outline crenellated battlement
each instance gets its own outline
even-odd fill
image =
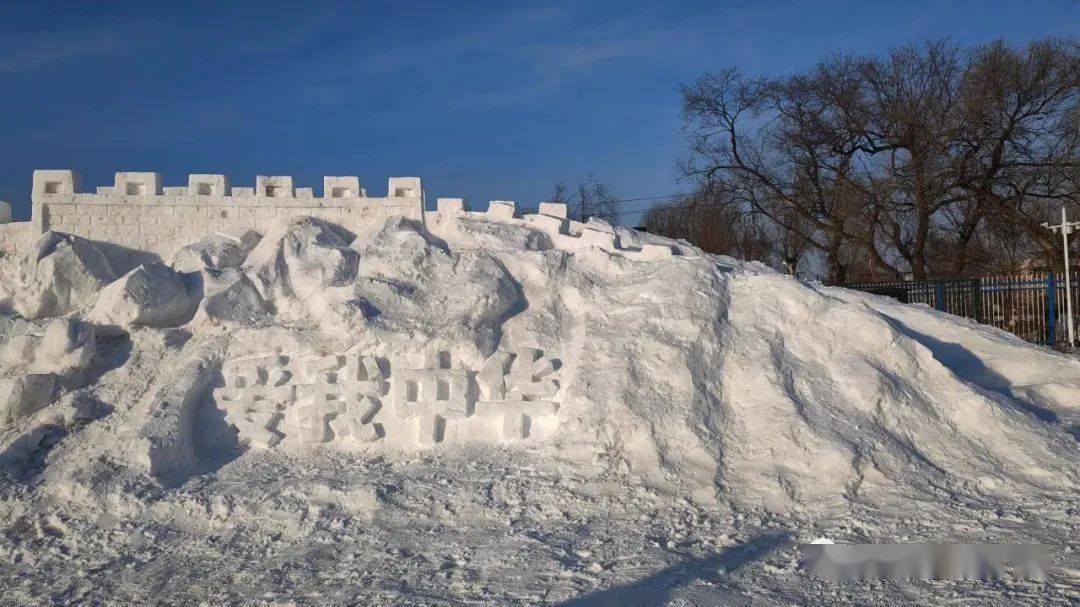
[[[257,176],[253,187],[234,187],[226,175],[208,174],[189,174],[187,186],[165,187],[159,172],[116,172],[113,185],[97,187],[93,193],[83,191],[79,173],[69,170],[39,170],[34,172],[32,195],[32,221],[35,232],[60,231],[142,252],[153,253],[165,259],[170,258],[178,249],[211,232],[240,233],[250,230],[264,233],[283,221],[302,215],[313,216],[339,225],[357,234],[380,227],[387,217],[400,216],[424,222],[424,197],[421,179],[414,177],[389,177],[386,197],[371,197],[356,176],[328,176],[323,178],[322,197],[317,197],[312,187],[296,187],[291,176]]]
[[[80,194],[93,196],[154,197],[196,196],[207,202],[215,198],[265,198],[269,199],[296,198],[307,200],[317,199],[311,187],[295,187],[292,176],[256,176],[254,187],[233,187],[227,175],[209,174],[189,174],[187,186],[171,187],[163,186],[161,174],[152,172],[116,172],[113,186],[97,186],[94,193],[82,192],[80,174],[70,170],[36,170],[34,174],[32,193],[33,198],[76,195]],[[322,199],[380,199],[369,196],[356,176],[325,176],[323,180]],[[388,182],[386,199],[404,199],[423,198],[422,181],[416,177],[390,177]]]
[[[614,256],[645,261],[667,259],[679,252],[670,245],[622,243],[616,230],[605,222],[592,220],[586,223],[569,220],[565,204],[540,203],[538,213],[521,215],[514,201],[491,201],[485,212],[469,212],[467,203],[461,198],[439,198],[436,211],[425,212],[423,187],[419,177],[390,177],[386,197],[371,197],[356,176],[324,176],[320,197],[312,187],[296,187],[292,176],[257,176],[252,187],[235,187],[224,174],[191,174],[186,186],[164,186],[160,174],[151,172],[117,172],[112,185],[97,187],[94,193],[83,192],[79,174],[69,170],[40,170],[34,172],[32,230],[37,234],[55,230],[116,246],[133,254],[149,253],[169,261],[179,249],[213,232],[240,236],[251,230],[263,234],[298,216],[310,216],[335,224],[359,236],[380,229],[390,217],[405,217],[416,221],[434,234],[445,238],[461,218],[506,224],[544,233],[550,247],[568,251],[603,251]]]
[[[626,246],[620,239],[613,226],[604,221],[592,219],[585,223],[568,219],[567,205],[563,203],[540,202],[536,213],[520,215],[515,201],[497,200],[490,201],[486,211],[472,212],[464,198],[438,198],[437,210],[427,212],[426,227],[444,239],[457,228],[460,220],[480,220],[518,226],[544,233],[551,248],[571,252],[597,250],[613,255],[637,261],[661,261],[682,253],[671,245],[646,243],[639,246]]]

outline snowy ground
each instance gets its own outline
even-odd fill
[[[1070,605],[1080,601],[1079,426],[1080,360],[1034,347],[999,331],[916,306],[793,280],[765,269],[620,229],[621,251],[593,245],[570,251],[525,220],[494,221],[466,215],[430,222],[429,233],[398,222],[375,234],[341,237],[319,222],[299,222],[242,252],[220,237],[169,269],[105,272],[87,243],[54,238],[30,255],[0,256],[0,382],[48,375],[57,387],[46,403],[27,388],[0,413],[0,594],[3,604],[410,605],[759,605],[834,604]],[[838,542],[1041,543],[1053,546],[1048,580],[830,582],[810,577],[798,567],[798,544],[823,536]],[[428,418],[395,382],[408,365],[466,382],[468,407],[459,412],[439,398],[443,417]],[[309,395],[339,387],[346,367],[377,400],[333,400],[334,412],[321,414]],[[356,352],[381,362],[364,372],[362,356],[308,385],[300,368]],[[634,257],[645,242],[670,246],[679,254],[663,260]],[[481,413],[502,407],[534,411],[526,422]],[[269,354],[290,359],[246,373],[241,364]],[[244,382],[253,382],[271,401],[244,401]],[[175,297],[141,299],[132,294],[167,292]],[[503,350],[513,367],[491,366]],[[534,364],[520,347],[544,352]]]
[[[121,521],[104,511],[95,519],[71,517],[61,509],[6,514],[1,591],[8,604],[83,604],[448,605],[471,604],[664,605],[912,604],[1009,605],[1075,604],[1080,582],[1080,560],[1062,539],[1078,537],[1077,502],[943,505],[917,501],[872,508],[858,504],[834,518],[812,520],[704,508],[648,487],[629,475],[602,475],[500,449],[405,461],[365,460],[341,453],[246,458],[168,493],[138,519]],[[834,583],[809,577],[798,569],[795,542],[822,536],[853,542],[1040,542],[1061,546],[1049,581],[860,582]]]

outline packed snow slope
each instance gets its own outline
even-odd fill
[[[1023,342],[1008,334],[918,306],[804,282],[757,264],[704,254],[690,245],[595,223],[592,232],[613,233],[620,246],[565,246],[568,234],[554,235],[525,220],[463,213],[432,218],[426,226],[396,218],[371,234],[355,235],[313,218],[297,219],[268,234],[208,235],[170,259],[136,265],[78,237],[52,233],[8,249],[0,260],[0,441],[4,502],[11,518],[45,503],[71,516],[137,518],[218,477],[252,485],[295,479],[295,492],[362,511],[375,495],[303,481],[304,469],[281,470],[280,462],[382,462],[404,466],[430,457],[502,461],[510,452],[589,475],[637,479],[651,491],[706,508],[732,508],[795,516],[841,516],[856,504],[886,504],[898,496],[970,502],[1077,495],[1080,361]],[[210,525],[224,515],[263,525],[256,503],[220,502],[221,485],[183,515]],[[281,479],[265,478],[271,461]]]
[[[315,219],[299,219],[261,238],[212,235],[180,253],[175,265],[143,264],[114,281],[109,260],[90,242],[64,234],[45,234],[33,248],[2,259],[10,315],[3,317],[4,381],[15,387],[5,401],[6,439],[13,444],[49,426],[67,433],[36,471],[44,491],[103,500],[124,498],[89,482],[100,466],[169,487],[261,448],[343,449],[367,454],[453,448],[472,442],[493,442],[637,473],[658,487],[705,502],[722,500],[780,511],[842,507],[848,498],[904,487],[991,495],[1075,490],[1077,444],[1068,432],[1080,400],[1080,362],[1022,342],[1010,335],[930,310],[843,290],[814,286],[767,269],[621,229],[622,251],[659,241],[679,254],[645,261],[597,247],[561,250],[525,222],[497,222],[464,216],[422,227],[399,218],[361,239]],[[354,403],[341,394],[338,410],[301,416],[305,397],[266,396],[283,425],[269,429],[254,409],[226,411],[230,361],[268,357],[322,361],[339,355],[372,361],[385,385],[371,392],[360,415],[371,436],[350,441],[344,418]],[[443,403],[399,393],[402,365],[423,371],[462,369],[448,380],[462,390]],[[522,348],[551,368],[527,378],[528,385],[494,388],[523,394],[500,402],[487,376]],[[97,352],[78,369],[39,369],[62,358],[47,348]],[[482,412],[537,401],[546,407],[522,423]],[[90,423],[80,416],[88,401],[112,412]],[[54,383],[46,396],[16,386]],[[268,441],[239,432],[245,424],[272,436]],[[9,448],[9,472],[18,469],[18,453]],[[302,384],[298,362],[284,371]],[[249,381],[275,370],[260,366]]]

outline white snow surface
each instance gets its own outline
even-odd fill
[[[594,246],[562,251],[529,223],[462,216],[422,225],[399,218],[363,239],[314,218],[296,219],[261,237],[210,235],[178,255],[173,268],[150,263],[117,278],[104,251],[84,239],[47,233],[33,249],[0,257],[0,389],[8,387],[0,432],[0,593],[6,604],[635,605],[912,604],[957,600],[979,604],[1070,604],[1080,597],[1079,520],[1080,360],[1026,343],[1008,334],[920,306],[797,280],[758,264],[705,254],[686,244],[614,227],[622,248],[666,245],[681,254],[649,260]],[[822,537],[839,542],[1042,542],[1056,547],[1054,567],[1047,581],[827,582],[798,569],[796,544]]]

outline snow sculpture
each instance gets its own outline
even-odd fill
[[[375,357],[354,354],[330,356],[308,362],[308,371],[304,378],[313,378],[314,386],[301,388],[302,401],[287,422],[286,434],[293,430],[299,431],[302,441],[312,443],[325,442],[332,436],[326,432],[328,428],[333,431],[333,436],[347,437],[351,442],[370,442],[378,439],[382,434],[381,426],[372,422],[375,415],[381,408],[381,399],[386,392],[385,377]]]
[[[428,212],[425,227],[438,237],[458,240],[458,248],[471,248],[480,246],[480,241],[469,243],[469,238],[477,233],[476,228],[470,227],[463,230],[460,221],[473,222],[480,219],[490,222],[525,227],[545,234],[549,243],[548,247],[569,252],[589,254],[597,251],[635,261],[655,263],[682,256],[682,250],[676,245],[652,242],[635,242],[636,237],[628,243],[622,242],[619,230],[609,222],[595,218],[583,223],[569,219],[567,205],[563,203],[541,202],[536,213],[529,213],[519,216],[516,204],[511,201],[490,200],[487,211],[469,212],[467,203],[463,199],[451,198],[439,198],[437,211]]]
[[[225,387],[213,390],[215,399],[224,409],[227,421],[237,427],[240,442],[254,448],[267,448],[276,445],[284,435],[276,429],[281,417],[279,407],[295,403],[296,386],[289,383],[292,378],[288,358],[281,356],[268,356],[234,361],[225,375]]]
[[[383,198],[369,197],[356,177],[325,177],[323,198],[316,198],[311,188],[297,188],[291,176],[258,176],[254,187],[233,187],[225,175],[195,174],[188,176],[187,187],[163,187],[160,173],[116,172],[114,186],[98,187],[96,193],[82,193],[79,175],[71,170],[40,170],[34,172],[32,222],[33,230],[40,234],[53,231],[80,236],[89,240],[107,242],[135,252],[152,253],[163,259],[172,259],[181,248],[212,233],[240,236],[250,229],[263,235],[281,223],[297,217],[310,216],[336,224],[355,234],[378,229],[390,218],[399,216],[424,222],[424,204],[421,180],[415,177],[393,177],[388,180],[388,195]]]
[[[160,173],[117,172],[113,185],[97,188],[96,194],[82,193],[79,175],[71,170],[39,170],[34,172],[31,229],[38,234],[53,231],[117,245],[129,255],[134,266],[148,253],[170,260],[186,247],[212,233],[237,238],[250,231],[263,235],[299,217],[312,217],[340,227],[356,236],[377,232],[393,217],[416,221],[422,229],[436,235],[455,230],[458,220],[484,219],[491,222],[527,226],[548,236],[551,248],[588,254],[600,251],[643,262],[660,262],[679,255],[681,249],[665,244],[620,243],[620,232],[608,223],[594,219],[584,223],[569,219],[567,206],[562,203],[540,202],[538,213],[522,215],[514,201],[492,200],[485,212],[470,212],[465,199],[439,198],[436,211],[425,212],[423,183],[416,177],[389,177],[386,197],[370,197],[356,176],[324,176],[322,197],[317,197],[312,187],[297,187],[291,176],[257,176],[254,187],[234,187],[224,174],[189,174],[186,187],[163,187]]]
[[[538,349],[522,348],[517,351],[508,374],[505,369],[505,363],[510,358],[503,353],[496,353],[480,373],[484,382],[481,386],[492,399],[476,402],[477,415],[501,419],[502,438],[511,440],[529,438],[533,419],[545,416],[554,416],[559,408],[557,403],[546,399],[554,396],[558,390],[558,382],[548,378],[555,370],[554,361],[542,355]]]
[[[543,417],[553,421],[560,405],[554,400],[559,385],[553,378],[557,364],[534,348],[520,348],[513,354],[501,351],[494,353],[476,373],[464,368],[453,368],[447,352],[426,352],[420,365],[410,364],[406,358],[396,358],[392,363],[359,353],[300,358],[278,355],[243,358],[227,363],[223,371],[225,385],[214,390],[214,400],[225,412],[226,420],[237,428],[241,443],[253,448],[270,448],[285,440],[300,444],[330,443],[354,447],[383,440],[395,444],[428,446],[445,441],[449,424],[462,424],[459,438],[487,438],[483,429],[494,420],[499,429],[496,437],[503,440],[529,439],[534,420]],[[474,380],[480,397],[469,387]]]
[[[448,357],[443,352],[426,355],[423,367],[418,369],[395,369],[393,377],[393,399],[395,415],[402,418],[419,417],[419,439],[421,443],[436,443],[442,441],[447,421],[462,419],[469,415],[469,404],[467,400],[468,381],[465,369],[450,369]]]

